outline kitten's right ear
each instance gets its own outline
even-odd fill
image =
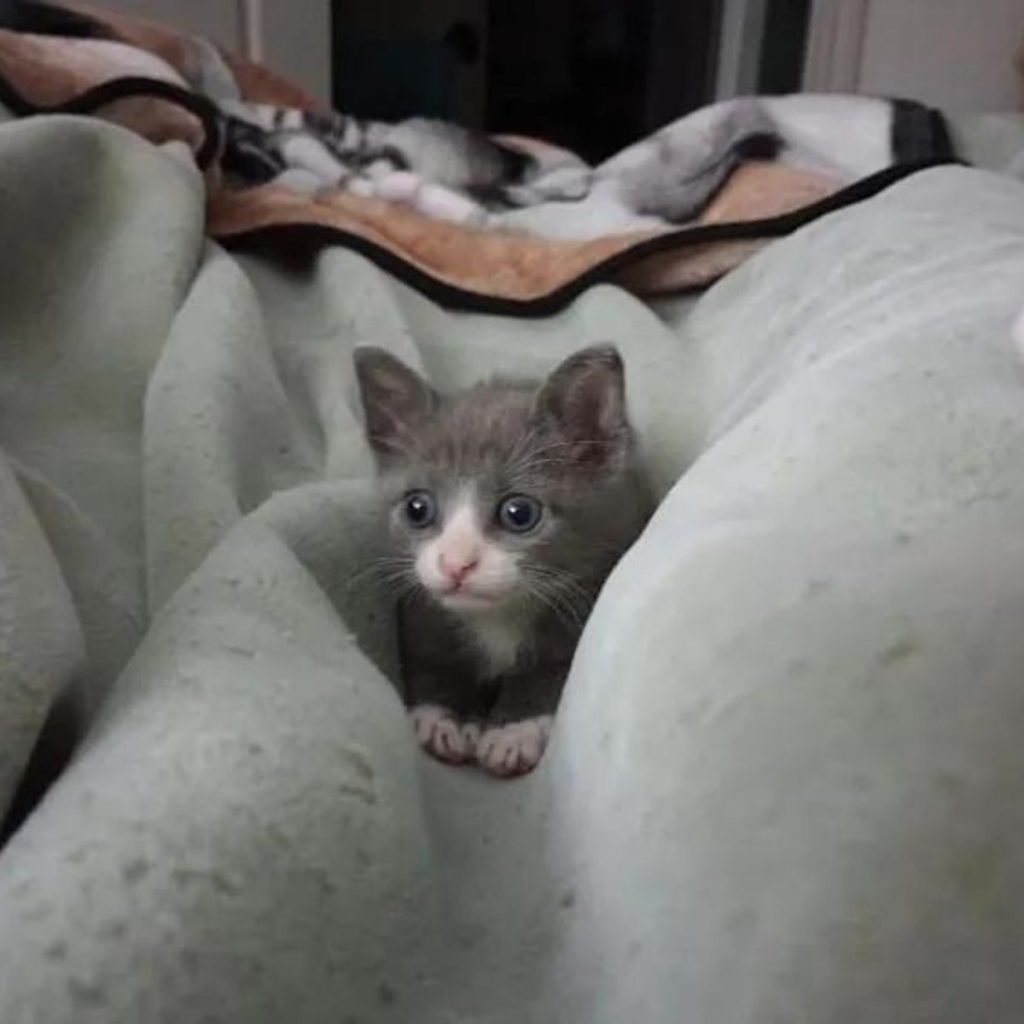
[[[365,415],[367,437],[376,454],[382,457],[394,456],[402,451],[417,424],[436,408],[438,396],[424,380],[404,363],[383,349],[365,346],[355,349],[353,359]]]
[[[536,398],[536,410],[545,422],[553,426],[562,443],[561,450],[565,458],[580,470],[604,472],[621,467],[627,457],[631,442],[631,433],[626,415],[623,361],[613,345],[594,345],[577,352],[557,367],[542,386]]]

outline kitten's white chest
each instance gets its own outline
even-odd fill
[[[520,618],[508,615],[481,615],[473,618],[468,624],[475,643],[483,659],[485,675],[490,678],[499,675],[509,670],[515,663],[525,640],[525,631],[524,624]]]

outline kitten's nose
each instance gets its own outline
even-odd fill
[[[458,588],[466,578],[478,565],[479,559],[476,554],[468,556],[450,559],[446,558],[445,553],[439,553],[439,565],[442,573]]]

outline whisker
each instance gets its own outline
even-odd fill
[[[346,587],[350,590],[364,583],[375,585],[393,584],[408,579],[414,564],[413,559],[408,556],[383,556],[374,560],[362,569],[351,575],[347,582]]]
[[[582,628],[592,602],[591,596],[570,574],[552,567],[534,565],[527,567],[525,573],[530,583],[530,593],[552,610],[565,625],[577,628]]]

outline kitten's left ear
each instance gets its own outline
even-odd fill
[[[362,345],[354,351],[353,359],[366,419],[367,437],[378,457],[386,458],[399,455],[421,421],[433,411],[438,401],[438,395],[420,376],[398,359],[383,349]]]
[[[631,444],[631,434],[626,414],[623,364],[618,352],[613,345],[598,345],[579,351],[560,364],[542,386],[537,396],[535,408],[537,415],[556,430],[566,449],[567,459],[588,471],[620,468]]]

